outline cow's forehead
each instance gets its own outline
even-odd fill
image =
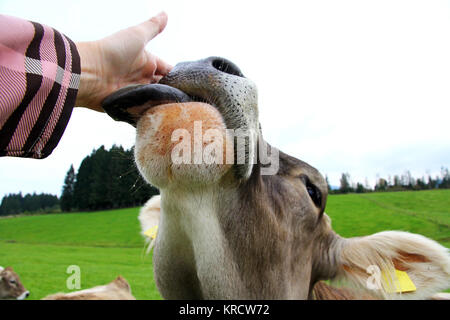
[[[3,277],[14,278],[18,278],[18,275],[13,271],[5,269],[1,272],[0,273]]]

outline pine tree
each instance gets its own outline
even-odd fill
[[[325,179],[327,185],[327,189],[330,194],[331,191],[331,186],[330,185],[328,176],[326,174]]]
[[[76,176],[74,169],[72,164],[70,168],[67,173],[65,178],[60,203],[62,212],[63,211],[70,211],[74,209],[74,192]]]
[[[358,193],[362,193],[366,192],[365,188],[364,187],[361,183],[358,182],[356,186],[355,192]]]
[[[347,193],[353,191],[350,185],[350,175],[347,173],[342,173],[342,175],[340,181],[340,187],[339,191],[342,193]]]
[[[92,156],[86,156],[81,163],[76,176],[76,180],[74,188],[74,194],[73,198],[74,202],[74,207],[80,210],[86,210],[90,209],[90,202],[91,182],[93,181],[92,176]]]
[[[439,188],[450,188],[450,174],[448,168],[442,167],[441,168],[441,181],[439,185]]]

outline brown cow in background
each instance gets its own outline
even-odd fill
[[[25,289],[25,288],[21,282],[19,277],[14,271],[12,267],[8,267],[6,268],[0,267],[0,299],[12,299],[21,300],[26,299],[29,295],[29,291]]]
[[[59,293],[47,296],[41,300],[136,300],[134,296],[131,293],[131,289],[129,283],[122,276],[118,276],[115,280],[106,285],[98,286],[92,288],[69,293]]]

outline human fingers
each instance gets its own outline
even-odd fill
[[[164,30],[167,24],[168,18],[167,14],[164,12],[162,12],[148,20],[145,21],[140,24],[133,27],[134,31],[140,34],[142,38],[142,40],[146,43],[155,37]]]
[[[156,56],[154,56],[156,64],[156,69],[155,74],[164,76],[167,74],[172,70],[173,66],[167,63],[163,60]]]

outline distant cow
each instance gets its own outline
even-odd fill
[[[128,282],[122,276],[118,276],[115,280],[106,285],[97,286],[92,288],[65,294],[66,293],[59,293],[47,296],[41,300],[136,300],[134,296],[132,295],[130,286]]]
[[[0,299],[12,299],[21,300],[26,299],[29,295],[29,291],[25,289],[23,285],[20,280],[19,276],[15,273],[12,267],[4,268],[0,266]]]

